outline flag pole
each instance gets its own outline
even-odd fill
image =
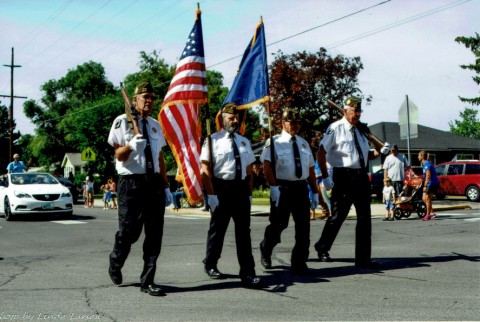
[[[273,176],[276,181],[276,170],[275,151],[273,137],[274,136],[274,132],[272,123],[271,110],[270,100],[268,100],[267,103],[267,113],[269,130],[270,144],[270,151],[271,159],[270,164],[271,162],[271,168]]]

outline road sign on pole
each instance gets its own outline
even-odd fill
[[[88,147],[82,151],[81,156],[81,160],[84,161],[95,161],[96,159],[96,155],[94,151],[89,147]]]
[[[407,140],[408,159],[411,165],[410,148],[410,139],[418,138],[418,109],[416,105],[410,100],[406,94],[406,99],[400,108],[398,113],[399,117],[400,135],[400,140]]]

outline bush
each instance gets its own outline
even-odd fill
[[[270,196],[269,191],[269,189],[262,190],[260,189],[254,189],[252,192],[252,197],[255,198],[267,198],[267,200]]]

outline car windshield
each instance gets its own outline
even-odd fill
[[[54,177],[49,174],[21,173],[17,174],[11,174],[11,180],[12,184],[20,185],[39,184],[58,184],[58,182]]]

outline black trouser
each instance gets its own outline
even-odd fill
[[[334,168],[333,175],[334,186],[331,194],[332,215],[327,221],[325,225],[321,236],[319,240],[315,245],[315,249],[319,252],[329,251],[340,229],[350,210],[352,204],[354,205],[357,213],[356,240],[355,254],[356,262],[361,262],[370,261],[371,257],[371,210],[370,206],[371,200],[371,188],[367,173],[364,171],[359,171],[355,169],[339,168]]]
[[[145,239],[143,245],[143,255],[144,265],[140,279],[142,287],[153,283],[156,269],[156,262],[160,254],[162,241],[164,220],[165,204],[165,197],[164,186],[160,176],[147,177],[144,175],[130,175],[128,176],[120,176],[118,184],[118,207],[119,229],[115,237],[115,242],[113,250],[110,255],[110,264],[112,268],[117,269],[122,268],[127,258],[131,248],[131,245],[137,241],[141,233],[143,226],[145,231]]]
[[[394,188],[396,196],[394,197],[398,198],[399,194],[403,191],[403,181],[392,181],[392,185]]]
[[[261,244],[265,256],[270,257],[275,246],[281,242],[281,232],[288,227],[290,213],[295,223],[295,245],[292,251],[291,260],[292,266],[304,266],[308,260],[310,241],[309,237],[310,233],[310,202],[307,184],[305,180],[299,181],[285,181],[277,180],[280,191],[280,200],[277,208],[272,201],[269,218],[270,224],[265,228],[264,239]]]
[[[214,178],[213,182],[213,186],[219,201],[219,205],[211,215],[210,226],[208,232],[205,263],[205,268],[215,268],[221,256],[225,236],[231,217],[235,225],[235,235],[237,256],[240,267],[240,276],[255,276],[255,266],[252,251],[250,232],[250,206],[248,181],[231,181]]]

